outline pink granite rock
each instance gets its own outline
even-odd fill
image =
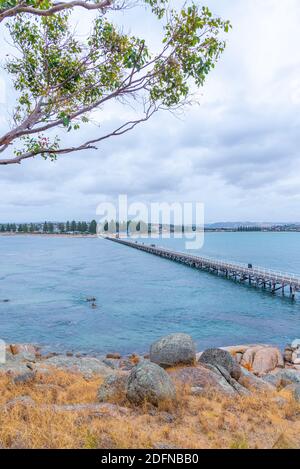
[[[263,346],[258,346],[249,348],[244,354],[241,361],[241,365],[251,370],[254,374],[262,375],[271,371],[279,367],[284,367],[284,362],[283,357],[279,349],[275,347]]]

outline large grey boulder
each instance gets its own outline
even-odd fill
[[[98,390],[97,396],[99,402],[110,402],[117,401],[125,397],[126,393],[127,384],[128,378],[128,373],[120,373],[110,375],[105,378],[103,382],[100,386]]]
[[[186,365],[193,365],[196,359],[196,346],[193,340],[189,335],[182,333],[175,333],[161,338],[152,344],[150,350],[150,361],[155,363],[163,367],[167,367],[181,364]]]
[[[212,348],[204,351],[201,355],[199,359],[199,363],[211,365],[216,367],[220,366],[224,368],[229,373],[231,377],[237,380],[240,378],[241,373],[241,369],[234,359],[230,353],[226,350],[216,348]]]
[[[127,397],[133,404],[140,404],[147,401],[157,406],[160,402],[167,401],[173,401],[176,397],[176,392],[175,387],[166,371],[156,364],[146,361],[142,361],[132,369],[128,377],[127,386]]]

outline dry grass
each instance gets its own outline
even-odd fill
[[[111,416],[97,416],[79,412],[55,412],[48,404],[95,403],[97,390],[101,380],[97,378],[87,381],[81,375],[57,370],[50,374],[38,375],[33,383],[18,385],[13,384],[8,376],[0,376],[1,395],[0,400],[0,446],[7,448],[146,448],[161,447],[194,448],[300,448],[300,405],[295,402],[288,393],[282,392],[287,402],[280,408],[274,400],[274,394],[254,394],[248,397],[230,398],[218,395],[209,395],[205,397],[190,396],[187,388],[178,385],[178,401],[174,404],[167,404],[157,410],[146,405],[141,408],[130,407],[129,415]],[[28,396],[34,400],[34,406],[19,403],[6,407],[7,402],[19,396]]]

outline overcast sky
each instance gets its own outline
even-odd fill
[[[233,29],[227,38],[227,49],[201,92],[201,105],[190,108],[179,119],[167,113],[156,115],[152,120],[126,136],[107,141],[97,150],[62,156],[54,163],[37,159],[16,166],[0,167],[0,221],[25,221],[79,219],[92,219],[99,202],[112,199],[119,193],[128,194],[133,201],[194,201],[205,202],[205,223],[224,220],[287,221],[300,221],[300,52],[300,1],[295,0],[208,0],[204,4],[210,6],[214,13],[232,21]],[[131,28],[131,32],[155,38],[155,24],[150,16],[141,11],[129,14],[130,18],[119,16],[118,21]],[[2,84],[0,94],[0,132],[6,131],[7,112],[12,100],[11,90],[3,85],[4,76],[2,71]],[[106,123],[114,122],[118,117],[113,109],[102,117]],[[77,28],[84,31],[87,25],[87,15],[81,15]],[[84,130],[88,135],[94,135],[95,128]]]

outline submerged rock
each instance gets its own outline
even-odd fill
[[[176,333],[161,338],[152,344],[150,348],[150,361],[164,367],[168,367],[181,364],[189,365],[194,364],[196,357],[196,347],[194,341],[189,335],[182,333]]]
[[[176,397],[176,392],[175,387],[166,371],[155,363],[143,361],[132,369],[128,377],[126,397],[132,402],[136,404],[141,404],[145,401],[152,403],[153,405],[157,405],[161,402],[166,401],[173,401]]]
[[[212,365],[213,366],[220,366],[224,368],[230,375],[233,379],[238,380],[241,374],[241,371],[240,367],[229,352],[226,350],[216,348],[212,348],[204,351],[201,355],[199,359],[199,363]]]

